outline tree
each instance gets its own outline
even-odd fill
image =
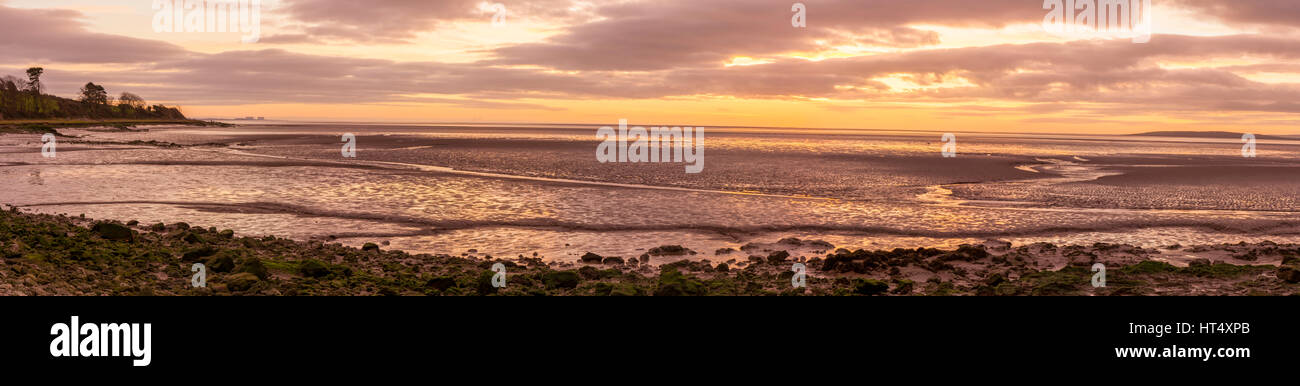
[[[142,109],[147,106],[145,100],[137,95],[127,92],[122,92],[118,99],[119,106],[129,106],[138,109]]]
[[[86,84],[81,90],[81,101],[85,103],[102,105],[107,103],[107,94],[105,89],[101,86],[96,85],[92,82]]]
[[[27,89],[27,81],[11,75],[6,75],[0,79],[0,91],[15,92]]]
[[[26,71],[29,78],[28,85],[28,91],[39,94],[44,90],[43,84],[41,83],[40,78],[43,73],[44,69],[40,67],[32,67]]]

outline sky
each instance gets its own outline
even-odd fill
[[[329,121],[526,123],[643,124],[1111,134],[1165,130],[1242,131],[1264,134],[1300,134],[1300,0],[1151,0],[1149,41],[1137,42],[1132,34],[1052,30],[1050,0],[806,0],[801,2],[758,0],[495,0],[262,0],[258,21],[237,32],[219,32],[201,16],[195,25],[208,31],[158,31],[161,0],[0,0],[0,75],[22,76],[26,67],[41,66],[49,93],[72,97],[87,81],[102,85],[113,95],[127,90],[151,102],[178,106],[191,118],[262,116],[272,119]]]

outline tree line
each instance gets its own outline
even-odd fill
[[[89,82],[82,87],[76,100],[45,94],[45,86],[41,79],[45,69],[33,66],[26,71],[27,79],[8,75],[0,77],[0,119],[39,119],[62,118],[111,119],[186,119],[179,109],[158,104],[150,105],[138,95],[128,92],[123,92],[114,99],[103,86]]]

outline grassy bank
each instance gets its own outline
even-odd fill
[[[1055,271],[1030,269],[1018,249],[1002,255],[990,254],[980,245],[949,251],[928,249],[881,251],[841,251],[804,261],[809,269],[806,288],[793,288],[790,256],[780,253],[750,257],[747,262],[713,263],[701,259],[654,265],[655,256],[625,259],[587,255],[584,264],[544,262],[537,257],[482,258],[421,254],[384,250],[374,243],[358,248],[317,241],[297,241],[274,237],[240,237],[229,231],[183,224],[146,224],[97,221],[77,217],[24,213],[11,209],[0,212],[0,295],[17,295],[525,295],[645,296],[710,295],[1149,295],[1153,294],[1294,295],[1300,288],[1292,280],[1300,280],[1300,260],[1290,257],[1282,267],[1205,263],[1180,268],[1157,260],[1110,268],[1106,288],[1093,288],[1088,267],[1072,265]],[[193,263],[203,263],[207,268],[207,287],[197,289],[191,285]],[[508,280],[504,289],[492,286],[493,264],[506,266]],[[908,279],[899,269],[940,273],[923,282]],[[1300,249],[1274,249],[1294,257]],[[980,269],[962,268],[962,264],[976,264]],[[658,251],[680,250],[669,246]]]

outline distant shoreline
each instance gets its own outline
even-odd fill
[[[1202,138],[1223,139],[1239,139],[1247,133],[1242,133],[1222,131],[1207,131],[1203,132],[1191,131],[1156,131],[1133,134],[1128,134],[1125,136],[1142,136],[1165,137]],[[1256,140],[1300,140],[1300,135],[1269,135],[1255,134]]]
[[[158,119],[154,120],[128,119],[110,119],[102,120],[80,119],[34,119],[30,120],[0,120],[0,134],[51,134],[60,135],[56,130],[65,128],[110,127],[125,129],[136,126],[155,125],[177,125],[230,127],[235,125],[220,122],[186,119]]]

